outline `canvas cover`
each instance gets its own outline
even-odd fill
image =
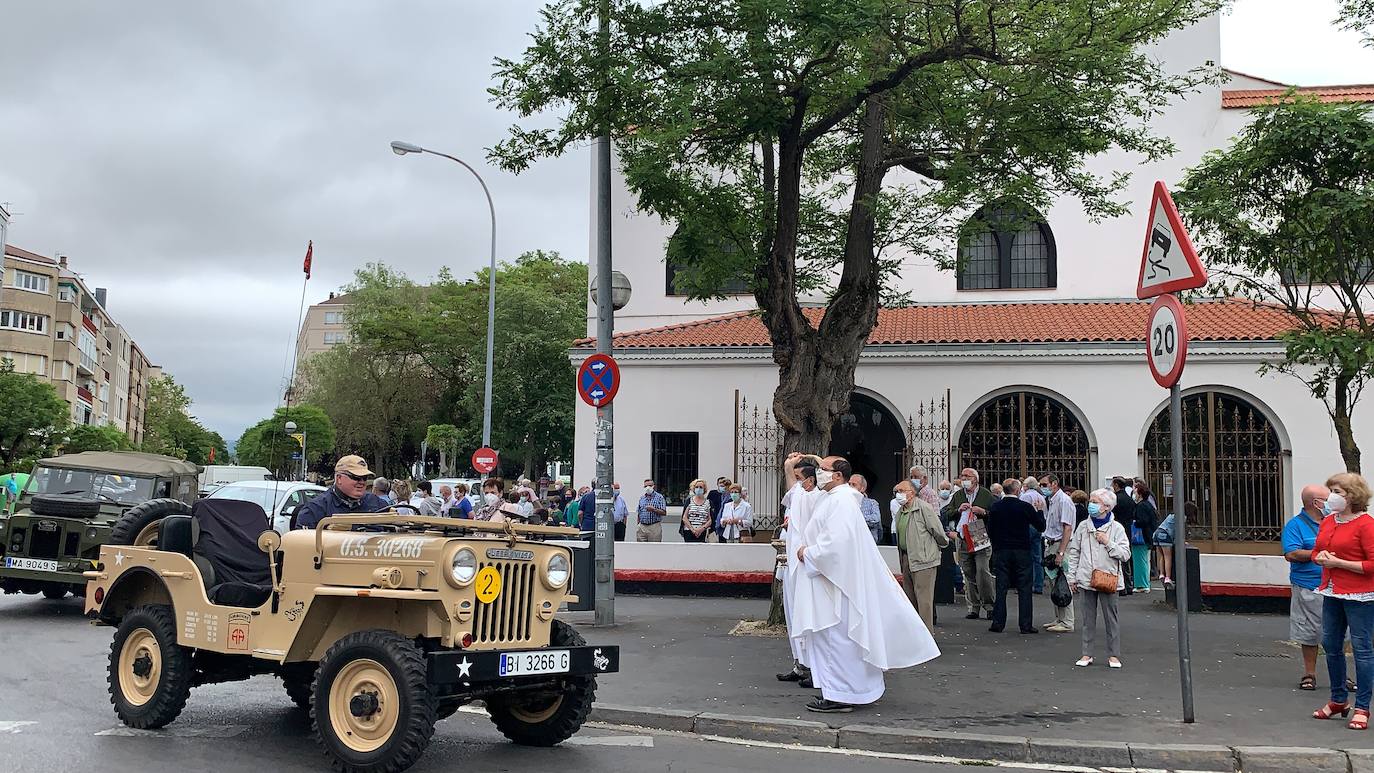
[[[190,474],[198,475],[200,467],[194,463],[161,455],[139,452],[110,452],[88,451],[39,460],[39,465],[53,468],[91,470],[104,472],[167,477]]]
[[[192,505],[192,516],[195,520],[199,533],[193,552],[209,561],[214,571],[215,586],[233,583],[261,586],[271,585],[269,556],[257,547],[257,538],[270,527],[264,510],[256,503],[224,499],[202,499]]]

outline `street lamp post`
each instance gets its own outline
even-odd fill
[[[484,447],[491,447],[492,390],[494,335],[494,318],[496,283],[496,216],[493,202],[488,187],[479,173],[470,165],[452,155],[424,148],[415,144],[401,141],[394,141],[389,144],[395,154],[402,155],[413,153],[427,153],[449,159],[467,169],[479,181],[489,206],[491,225],[491,234],[487,320],[486,354],[482,442]]]
[[[287,436],[291,438],[298,428],[295,422],[287,420],[284,427]],[[304,443],[302,439],[301,448],[302,463],[304,463],[305,454]]]

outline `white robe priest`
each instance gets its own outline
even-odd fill
[[[814,681],[826,701],[859,706],[877,701],[885,691],[883,671],[913,666],[931,660],[940,654],[931,634],[912,607],[882,557],[863,518],[859,505],[860,493],[845,483],[829,489],[809,517],[802,539],[799,581],[794,591],[793,636],[799,639]]]
[[[808,492],[799,480],[782,498],[788,523],[785,540],[788,559],[783,577],[784,610],[793,657],[796,662],[806,665],[806,660],[802,651],[800,638],[794,636],[793,610],[797,602],[795,589],[802,575],[795,557],[797,548],[803,544],[803,536],[811,514],[822,500],[824,492],[814,488]]]

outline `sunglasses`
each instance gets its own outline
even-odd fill
[[[359,476],[345,471],[341,471],[341,474],[352,480],[356,482],[365,482],[369,479],[367,477]]]

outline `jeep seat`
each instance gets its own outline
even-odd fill
[[[193,558],[193,550],[195,542],[196,530],[194,519],[188,515],[168,515],[160,522],[157,546],[159,550],[179,553]]]
[[[256,608],[265,602],[271,593],[270,557],[258,548],[257,541],[260,534],[269,528],[265,511],[256,503],[224,499],[203,499],[192,505],[192,516],[198,529],[193,548],[193,558],[203,576],[209,599],[216,604]]]

